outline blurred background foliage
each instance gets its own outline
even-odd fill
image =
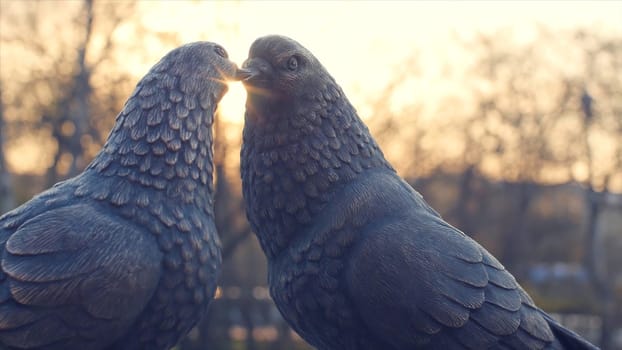
[[[437,55],[433,66],[415,49],[394,67],[379,67],[388,77],[374,94],[356,98],[364,101],[359,110],[395,167],[445,218],[489,249],[519,280],[543,309],[554,313],[564,323],[606,349],[622,349],[622,129],[622,35],[596,26],[559,29],[533,24],[527,37],[507,27],[466,37],[456,34],[445,44],[447,56],[461,55],[460,64]],[[102,146],[116,116],[141,74],[167,51],[186,42],[176,31],[159,31],[145,21],[140,9],[146,2],[78,0],[72,1],[2,1],[0,10],[0,215],[61,180],[78,174]],[[266,261],[245,219],[238,168],[242,117],[219,114],[215,125],[216,221],[223,243],[224,269],[216,297],[206,317],[176,349],[310,349],[287,326],[271,301],[266,285]],[[214,24],[236,38],[235,20]],[[432,87],[422,78],[431,70],[438,71]],[[197,39],[212,40],[208,29],[195,35]],[[335,56],[347,57],[346,47]],[[198,6],[196,2],[185,2],[183,6]]]

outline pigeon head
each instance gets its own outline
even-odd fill
[[[342,188],[344,183],[355,178],[365,169],[384,167],[390,168],[368,130],[339,86],[315,56],[297,42],[287,37],[272,35],[257,39],[251,46],[248,57],[241,70],[247,76],[242,78],[247,94],[241,161],[242,183],[249,221],[268,257],[276,257],[302,234],[330,199]]]
[[[270,35],[257,39],[251,46],[248,59],[244,62],[238,76],[242,81],[248,93],[249,101],[254,104],[265,104],[269,105],[282,104],[286,101],[292,101],[309,93],[323,88],[326,83],[333,80],[322,65],[311,52],[294,40],[284,36]]]
[[[195,42],[180,47],[171,51],[165,56],[152,68],[151,72],[156,73],[166,72],[170,75],[180,77],[179,86],[184,93],[205,93],[205,90],[210,90],[217,103],[228,90],[226,82],[232,80],[239,80],[238,69],[236,64],[229,60],[227,51],[221,45],[210,42]],[[149,74],[146,78],[152,79]]]
[[[181,46],[171,51],[160,60],[137,85],[133,93],[118,116],[114,127],[102,150],[90,166],[96,171],[108,176],[114,175],[136,179],[146,186],[156,186],[160,189],[173,186],[175,180],[187,182],[192,180],[204,185],[212,186],[212,126],[217,105],[228,89],[227,81],[236,79],[238,69],[237,65],[228,59],[228,54],[222,46],[211,42],[196,42]],[[190,196],[193,190],[184,191]]]

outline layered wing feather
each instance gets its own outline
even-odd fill
[[[45,211],[27,218],[22,218],[23,224],[9,230],[0,220],[3,235],[0,280],[0,342],[12,347],[29,348],[61,348],[83,344],[85,348],[96,349],[104,347],[120,337],[145,306],[157,286],[160,275],[161,254],[154,237],[127,221],[111,215],[100,207],[89,204],[72,204]],[[38,212],[29,209],[24,215]]]

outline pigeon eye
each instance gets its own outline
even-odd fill
[[[298,61],[296,57],[294,56],[293,56],[289,58],[287,62],[287,66],[289,70],[293,71],[297,70],[298,66]]]
[[[215,49],[216,53],[220,56],[224,58],[228,58],[228,55],[224,48],[223,48],[220,46],[216,46]]]

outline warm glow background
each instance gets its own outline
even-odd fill
[[[427,106],[440,106],[439,98],[449,94],[460,95],[462,81],[443,78],[449,69],[457,79],[469,58],[449,42],[510,28],[516,38],[528,40],[536,35],[535,28],[541,24],[553,30],[580,27],[596,27],[622,34],[622,3],[615,1],[562,1],[539,2],[505,1],[432,2],[418,1],[345,1],[329,2],[319,1],[171,1],[139,1],[135,17],[147,30],[174,37],[177,42],[184,43],[199,40],[208,40],[220,43],[227,49],[232,59],[241,65],[251,44],[257,37],[269,34],[283,34],[296,39],[312,51],[324,64],[342,86],[363,117],[367,119],[372,113],[370,103],[389,81],[403,72],[418,70],[417,79],[406,80],[391,98],[391,107],[396,110],[405,105],[424,100]],[[122,63],[118,68],[138,80],[158,59],[172,48],[158,41],[148,40],[134,34],[130,23],[118,27],[113,34],[115,40],[141,48],[143,58],[120,52],[114,53]],[[12,144],[7,150],[9,167],[16,173],[40,172],[41,148],[25,141]],[[68,13],[79,10],[81,1],[44,0],[39,3],[51,9],[42,26],[49,25],[50,47],[54,47],[54,33],[63,28],[61,21]],[[242,123],[245,93],[240,84],[233,84],[220,106],[224,118],[235,123]],[[16,58],[16,51],[0,50],[1,68],[5,75],[18,71],[25,75],[35,67],[26,53]],[[20,4],[31,1],[1,0],[2,10],[20,11]],[[1,32],[11,32],[11,24],[3,19]],[[426,113],[427,118],[434,117],[433,113]]]
[[[449,41],[456,37],[468,38],[481,32],[488,33],[509,27],[520,37],[527,39],[534,35],[534,26],[540,24],[556,29],[590,26],[609,28],[622,34],[622,3],[618,1],[499,1],[260,1],[144,1],[140,3],[140,10],[147,26],[154,30],[179,33],[182,42],[209,40],[221,43],[228,51],[232,59],[240,64],[245,58],[250,44],[258,37],[270,34],[281,34],[294,38],[313,52],[343,87],[354,105],[361,109],[367,104],[368,98],[381,90],[409,56],[416,54],[428,71],[424,72],[425,81],[416,82],[419,89],[415,93],[428,99],[439,95],[434,83],[443,68],[438,65],[448,60],[458,68],[465,57],[450,51]],[[242,120],[244,92],[240,85],[235,84],[222,104],[222,110],[227,118]],[[163,48],[154,58],[169,48]],[[397,104],[406,102],[405,97]]]
[[[137,82],[157,60],[178,45],[203,39],[223,44],[232,60],[241,65],[253,40],[267,34],[282,34],[297,40],[315,54],[341,86],[397,170],[450,222],[489,249],[516,277],[544,310],[570,316],[563,323],[601,345],[622,329],[622,309],[622,55],[622,1],[343,1],[39,0],[0,0],[0,148],[0,173],[0,215],[61,180],[79,174],[101,147],[120,109]],[[176,350],[233,349],[308,350],[299,338],[293,337],[267,294],[265,258],[246,221],[239,174],[239,151],[246,94],[240,83],[233,83],[219,106],[220,116],[215,126],[215,220],[223,245],[223,272],[216,299],[207,318]],[[593,96],[593,108],[584,108],[584,96]]]

